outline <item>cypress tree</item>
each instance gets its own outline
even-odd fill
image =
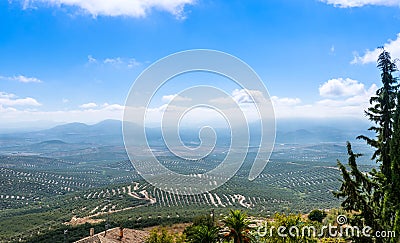
[[[389,220],[393,222],[393,229],[397,235],[398,240],[400,236],[400,92],[398,92],[397,97],[397,105],[394,117],[393,131],[393,135],[390,146],[391,152],[391,167],[392,175],[391,184],[388,190],[389,193],[387,206],[388,210],[391,214],[389,214],[390,218]]]
[[[356,212],[350,220],[351,225],[361,228],[365,225],[371,226],[374,230],[382,230],[380,216],[378,209],[379,207],[376,200],[370,200],[375,197],[377,185],[373,179],[367,174],[362,173],[358,168],[356,159],[363,155],[354,153],[352,149],[351,144],[347,141],[347,151],[349,156],[348,160],[349,170],[339,161],[337,162],[343,178],[341,187],[338,192],[333,192],[337,198],[344,197],[346,198],[340,205],[347,211],[352,212]],[[372,239],[368,238],[356,238],[354,242],[372,242]]]
[[[377,162],[381,162],[380,168],[385,178],[390,178],[391,167],[390,150],[390,141],[392,136],[393,120],[393,113],[396,106],[397,80],[393,76],[393,72],[397,71],[396,64],[391,59],[390,53],[385,50],[384,49],[378,58],[378,63],[377,67],[381,70],[381,79],[383,86],[376,91],[376,96],[371,97],[370,102],[371,105],[365,113],[369,120],[375,123],[375,126],[372,126],[368,129],[376,132],[376,139],[369,138],[363,135],[356,137],[359,139],[364,139],[370,145],[376,149],[373,155],[372,160],[376,159]]]
[[[362,135],[356,138],[364,140],[375,149],[374,153],[371,159],[379,163],[379,170],[374,169],[367,173],[362,173],[357,166],[356,159],[361,155],[353,153],[350,143],[348,143],[349,166],[350,171],[338,161],[339,168],[342,174],[343,179],[341,189],[333,194],[338,198],[345,197],[342,206],[345,210],[357,212],[352,220],[353,225],[361,227],[365,225],[372,227],[374,231],[391,230],[396,230],[397,237],[400,233],[400,209],[399,211],[400,198],[400,95],[397,90],[397,80],[392,74],[397,71],[396,65],[387,51],[383,50],[378,59],[378,67],[381,72],[381,79],[383,86],[376,91],[376,95],[370,98],[370,102],[371,106],[365,112],[367,118],[375,124],[368,129],[376,133],[375,138],[370,138],[366,136]],[[388,239],[377,238],[375,242],[382,242],[389,241]],[[370,241],[372,239],[355,239],[355,241],[364,242]],[[391,241],[397,242],[398,237],[391,239]]]

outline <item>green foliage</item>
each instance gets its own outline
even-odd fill
[[[193,220],[193,224],[185,228],[184,233],[186,236],[188,240],[188,242],[199,243],[210,243],[217,242],[219,239],[219,228],[214,225],[213,218],[209,215],[200,215],[202,216],[195,217]]]
[[[177,234],[173,234],[169,233],[165,228],[158,229],[160,228],[158,228],[151,230],[149,238],[144,242],[147,243],[181,243],[185,242],[185,236],[183,235]]]
[[[323,219],[327,216],[326,212],[325,212],[321,210],[315,209],[316,210],[311,211],[309,215],[308,214],[308,218],[312,221],[316,221],[321,223]]]
[[[334,192],[335,197],[345,197],[345,199],[342,203],[342,207],[347,211],[354,211],[359,213],[353,214],[353,217],[349,219],[352,226],[357,226],[361,229],[365,224],[371,227],[375,230],[381,230],[380,217],[379,209],[376,201],[372,200],[378,193],[379,185],[377,184],[366,175],[359,171],[356,160],[362,154],[355,154],[352,150],[351,144],[347,142],[348,153],[349,157],[348,162],[350,168],[349,172],[346,167],[338,161],[338,165],[343,177],[342,184],[338,192]],[[372,239],[363,239],[364,242],[368,242]]]
[[[240,243],[249,242],[251,237],[250,230],[249,226],[251,222],[247,219],[247,217],[246,213],[245,213],[240,210],[230,210],[230,214],[222,220],[226,224],[224,225],[230,229],[230,232],[225,236],[229,239],[233,239],[235,243]]]
[[[145,242],[148,243],[174,243],[173,236],[169,234],[165,228],[162,228],[160,233],[159,230],[160,229],[154,229],[150,232],[150,236],[149,237]]]
[[[287,215],[278,213],[273,216],[273,221],[269,222],[265,230],[265,236],[262,238],[263,242],[270,243],[290,243],[305,242],[310,243],[317,242],[316,235],[314,238],[314,231],[310,229],[310,231],[307,230],[303,237],[301,230],[303,229],[309,229],[309,227],[315,227],[313,228],[317,229],[316,224],[310,222],[303,219],[300,214],[291,214]],[[297,232],[291,231],[291,228],[300,230]],[[287,237],[282,237],[283,234]],[[319,233],[315,231],[315,234]],[[278,229],[281,227],[282,230]],[[310,232],[310,234],[307,233]]]
[[[194,218],[193,221],[193,226],[204,226],[213,227],[214,225],[214,224],[213,220],[211,216],[207,214],[208,215],[202,215]]]
[[[58,227],[46,232],[43,228],[37,231],[28,239],[20,239],[24,242],[45,243],[52,242],[56,243],[57,242],[74,242],[88,236],[89,234],[90,228],[94,228],[96,233],[104,231],[104,224],[94,224],[96,225],[86,223],[75,227],[69,226],[64,226]],[[17,240],[11,241],[16,242]]]
[[[381,72],[382,87],[377,90],[375,96],[371,97],[370,102],[371,106],[365,112],[366,116],[375,124],[368,129],[376,133],[376,138],[370,138],[362,135],[357,138],[367,141],[365,142],[375,149],[372,159],[379,163],[379,170],[374,169],[368,173],[364,173],[360,171],[355,159],[362,155],[353,153],[350,143],[347,144],[349,158],[348,160],[349,170],[342,164],[338,160],[338,165],[343,177],[342,184],[338,192],[333,192],[337,198],[344,197],[345,199],[342,203],[343,208],[348,211],[354,211],[356,212],[350,220],[351,225],[362,227],[366,225],[372,227],[373,231],[392,230],[396,230],[397,237],[400,235],[399,220],[400,206],[399,202],[400,168],[399,150],[400,140],[399,124],[400,104],[400,95],[398,89],[397,79],[392,74],[397,71],[396,63],[391,60],[390,54],[387,51],[383,50],[378,59],[378,67]],[[376,238],[354,238],[354,242],[388,242],[388,239]],[[395,239],[390,239],[394,242],[398,241],[398,237]]]
[[[398,100],[396,111],[394,115],[393,135],[390,146],[391,150],[391,160],[392,158],[391,167],[391,171],[393,171],[391,179],[392,183],[391,188],[388,192],[388,199],[386,202],[387,211],[391,212],[393,223],[393,229],[399,236],[400,232],[400,181],[400,123],[400,92],[398,92],[397,100]]]
[[[370,121],[374,122],[377,125],[369,127],[369,130],[376,132],[376,139],[369,138],[363,135],[358,137],[359,138],[367,141],[367,143],[376,149],[372,159],[375,159],[379,162],[381,162],[381,171],[388,179],[390,176],[390,142],[393,130],[393,113],[396,106],[396,99],[397,79],[393,77],[393,72],[397,71],[396,64],[391,59],[391,55],[386,51],[384,49],[378,58],[378,67],[381,71],[381,81],[383,86],[377,90],[375,96],[371,97],[370,102],[371,105],[365,113]]]
[[[219,228],[215,226],[200,225],[192,228],[190,235],[187,235],[188,242],[197,243],[211,243],[218,242],[219,238]]]

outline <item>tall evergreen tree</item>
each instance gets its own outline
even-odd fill
[[[397,71],[397,66],[391,59],[390,53],[385,50],[384,49],[378,58],[378,63],[377,67],[381,70],[381,79],[383,86],[376,91],[376,96],[371,97],[370,102],[371,106],[365,113],[370,120],[376,124],[368,129],[376,132],[376,138],[374,139],[362,135],[357,138],[366,140],[367,143],[376,149],[372,158],[377,160],[377,162],[381,162],[380,168],[385,177],[386,178],[390,178],[391,165],[390,152],[390,141],[392,136],[393,120],[393,113],[396,106],[397,80],[393,77],[393,73]]]
[[[369,144],[376,149],[373,155],[372,159],[376,159],[377,162],[380,162],[380,172],[373,172],[372,174],[380,186],[375,189],[374,197],[375,203],[380,211],[382,222],[382,227],[387,228],[391,228],[393,221],[393,207],[391,199],[392,182],[391,153],[391,144],[393,129],[393,117],[396,106],[397,86],[397,80],[392,74],[397,71],[396,63],[392,60],[389,52],[383,50],[378,59],[378,65],[377,66],[381,72],[381,79],[383,86],[376,91],[376,96],[371,97],[370,102],[372,106],[365,112],[370,121],[375,122],[375,126],[370,127],[369,130],[376,132],[376,139],[372,139],[365,136],[359,136],[358,138],[364,139]]]
[[[356,160],[361,154],[354,153],[352,149],[351,144],[347,141],[347,147],[349,158],[348,160],[349,170],[338,160],[338,165],[343,177],[342,184],[338,192],[334,192],[334,194],[337,198],[344,197],[346,198],[341,205],[346,211],[355,211],[354,217],[350,219],[351,225],[362,228],[364,224],[369,226],[376,230],[382,230],[379,208],[380,209],[379,200],[370,200],[375,197],[376,189],[378,186],[373,178],[367,174],[362,173],[358,168]],[[372,242],[372,239],[359,238],[354,240],[361,242]]]
[[[366,116],[375,124],[368,129],[376,133],[376,138],[371,138],[362,135],[356,138],[364,140],[375,149],[372,159],[377,161],[380,165],[378,170],[373,169],[370,173],[362,173],[357,166],[356,159],[361,154],[354,154],[349,143],[348,144],[349,164],[350,170],[349,172],[345,166],[338,162],[343,178],[342,185],[338,192],[334,193],[336,197],[344,197],[346,198],[342,204],[345,210],[357,212],[352,223],[362,227],[363,224],[370,226],[376,231],[396,229],[398,235],[400,227],[393,227],[400,222],[399,208],[400,184],[400,153],[399,149],[400,141],[400,107],[397,80],[392,74],[397,71],[396,65],[387,51],[383,50],[378,59],[378,67],[381,72],[382,87],[377,90],[375,95],[370,100],[371,107],[365,111]],[[369,239],[355,239],[356,241],[365,242]],[[376,242],[385,242],[386,239],[377,239]]]
[[[397,97],[397,105],[396,110],[394,116],[393,135],[390,146],[391,150],[391,162],[392,180],[391,189],[387,191],[389,191],[389,199],[388,201],[392,203],[386,206],[389,207],[391,214],[391,221],[393,221],[393,230],[398,234],[400,234],[400,92],[398,92]]]

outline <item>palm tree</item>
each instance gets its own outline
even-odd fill
[[[214,226],[201,225],[195,227],[192,235],[188,236],[189,242],[196,243],[214,243],[218,242],[219,238],[219,228]]]
[[[230,231],[227,236],[227,237],[231,239],[233,238],[234,239],[234,243],[242,243],[249,242],[249,236],[250,238],[249,229],[250,222],[251,221],[247,220],[247,216],[246,213],[245,213],[240,210],[231,210],[229,216],[226,217],[223,221],[225,224],[230,230]]]

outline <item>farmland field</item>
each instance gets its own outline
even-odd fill
[[[142,227],[162,222],[183,222],[189,220],[195,215],[207,212],[213,207],[218,214],[226,213],[226,208],[240,208],[246,210],[250,215],[269,216],[277,212],[296,212],[305,213],[316,208],[331,208],[339,206],[339,201],[332,196],[332,191],[337,190],[340,184],[340,176],[336,164],[336,159],[346,160],[345,146],[333,143],[320,143],[307,145],[287,144],[277,145],[269,163],[259,177],[250,182],[247,178],[254,153],[250,152],[236,176],[216,190],[203,194],[186,196],[169,193],[153,187],[141,178],[120,148],[101,148],[91,152],[54,154],[50,152],[36,154],[6,153],[0,156],[0,189],[1,241],[11,241],[28,240],[41,235],[51,234],[62,228],[81,227],[87,223],[92,223],[104,228],[107,218],[110,224],[134,227]],[[214,154],[199,161],[188,161],[171,156],[161,154],[158,158],[164,166],[174,171],[186,174],[195,173],[202,173],[219,164],[225,154]],[[362,166],[366,170],[371,168],[372,164],[368,163],[367,155]],[[99,158],[107,150],[107,157]]]

